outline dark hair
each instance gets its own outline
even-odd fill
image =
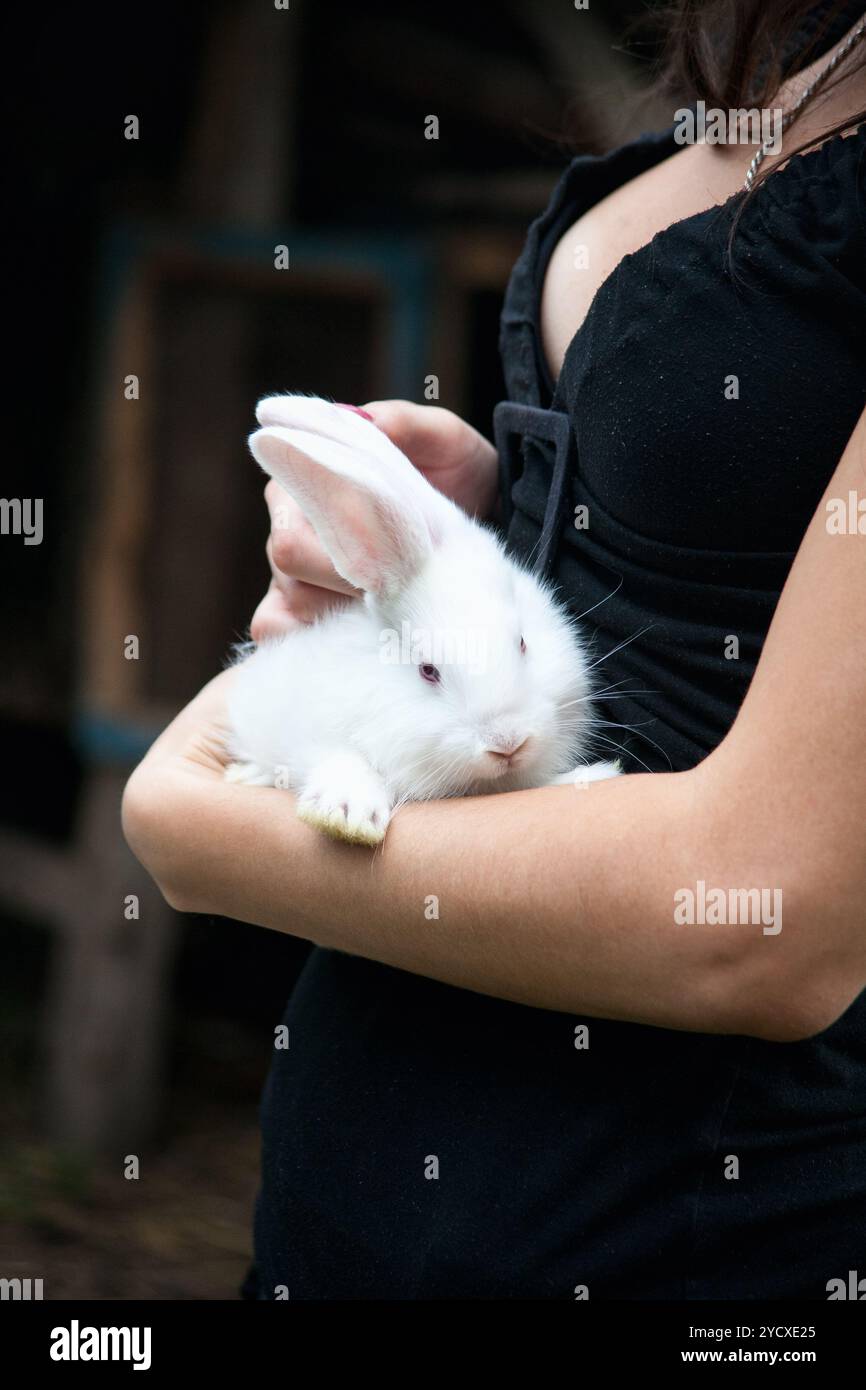
[[[661,63],[655,91],[689,102],[703,99],[708,107],[727,109],[770,107],[784,81],[836,47],[864,13],[864,5],[845,0],[714,0],[676,0],[655,14],[665,24]],[[748,191],[739,195],[729,231],[726,261],[729,273],[736,282],[742,280],[734,265],[733,246],[740,219],[762,180],[773,173],[765,167],[759,170]],[[786,160],[866,122],[866,110],[860,110],[786,153]],[[830,90],[838,79],[866,65],[866,39],[861,49],[829,76],[822,90]]]
[[[666,31],[658,88],[687,100],[703,99],[708,106],[731,109],[770,106],[782,83],[823,54],[831,52],[866,10],[866,4],[853,4],[848,0],[715,0],[677,0],[658,12]],[[796,154],[854,128],[866,120],[866,110],[860,110],[790,152]],[[829,77],[823,90],[830,90],[837,80],[866,64],[866,40],[861,50]]]

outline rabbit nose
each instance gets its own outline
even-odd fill
[[[500,746],[497,748],[487,748],[486,751],[491,757],[509,762],[524,748],[527,742],[527,738],[520,739],[516,738],[509,740],[500,741]]]

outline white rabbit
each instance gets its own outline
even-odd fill
[[[401,802],[595,780],[617,774],[618,764],[580,766],[591,722],[588,668],[576,627],[542,584],[506,554],[498,540],[432,487],[376,425],[354,412],[315,397],[288,396],[263,399],[256,411],[261,427],[248,441],[255,459],[299,504],[340,575],[361,591],[358,599],[279,639],[264,642],[241,661],[229,699],[231,780],[290,788],[298,793],[299,818],[340,839],[371,845],[381,842],[393,811]]]

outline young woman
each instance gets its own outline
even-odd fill
[[[514,270],[502,316],[502,355],[511,399],[568,414],[578,441],[564,509],[588,506],[589,528],[562,526],[552,572],[576,613],[589,609],[610,693],[599,708],[631,774],[577,793],[570,787],[404,807],[394,819],[383,855],[331,843],[297,821],[287,792],[224,784],[219,739],[228,674],[218,677],[177,717],[130,779],[123,810],[128,840],[176,907],[266,925],[316,943],[286,1011],[292,1048],[276,1054],[265,1096],[263,1166],[250,1297],[433,1298],[826,1298],[829,1282],[866,1268],[866,538],[866,21],[862,4],[710,3],[674,32],[674,60],[707,106],[783,108],[789,120],[782,148],[758,154],[751,192],[744,191],[754,144],[677,144],[675,129],[569,165]],[[497,465],[492,445],[447,411],[391,401],[365,407],[438,487],[483,516],[494,510]],[[345,592],[305,523],[270,486],[267,501],[284,509],[268,546],[274,581],[252,624],[257,638],[309,619]],[[537,547],[550,487],[550,450],[530,435],[514,490],[509,544],[526,557]],[[771,889],[784,908],[770,932],[755,922],[683,924],[674,902],[713,889]],[[440,899],[437,921],[423,911],[429,894]]]

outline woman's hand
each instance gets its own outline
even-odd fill
[[[420,405],[402,400],[372,402],[362,408],[374,422],[403,451],[430,483],[471,515],[484,519],[493,515],[497,497],[497,454],[492,444],[456,414],[441,407]],[[324,610],[344,602],[356,592],[336,572],[311,527],[292,498],[272,479],[264,491],[271,518],[271,530],[266,549],[272,577],[269,589],[252,618],[251,633],[255,641],[283,633],[298,625],[310,622]]]

